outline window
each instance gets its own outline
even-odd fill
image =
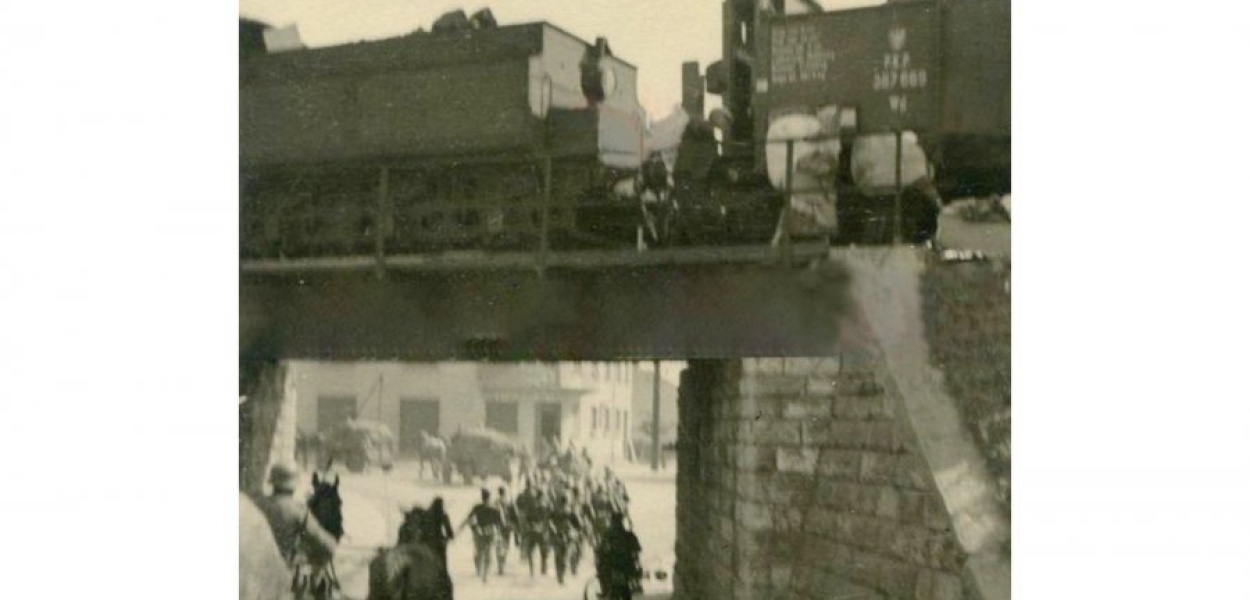
[[[518,403],[514,401],[492,401],[486,403],[486,417],[485,421],[487,427],[504,433],[515,434],[519,432]]]

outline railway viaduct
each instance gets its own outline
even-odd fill
[[[925,251],[904,247],[857,249],[794,246],[781,253],[767,248],[525,255],[454,255],[410,258],[243,263],[241,271],[241,393],[249,397],[241,414],[241,487],[258,489],[268,464],[293,452],[293,403],[284,375],[284,359],[369,360],[687,360],[679,391],[678,499],[675,597],[683,600],[801,598],[1009,599],[1010,593],[1010,261],[941,262]]]

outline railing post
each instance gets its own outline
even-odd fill
[[[794,139],[788,139],[786,143],[785,201],[780,219],[781,235],[780,241],[783,265],[789,266],[792,262],[792,250],[789,221],[789,217],[792,205],[794,165]]]
[[[903,188],[902,181],[902,153],[903,133],[901,124],[896,131],[896,186],[893,211],[893,242],[896,246],[902,243],[902,229],[901,225]]]
[[[392,210],[389,192],[389,167],[382,166],[379,175],[376,215],[374,221],[374,232],[376,273],[379,280],[385,279],[385,241],[392,228]]]
[[[545,276],[549,250],[550,213],[552,200],[552,158],[549,150],[544,156],[543,165],[543,192],[541,214],[539,259],[538,264],[538,272],[540,276]]]

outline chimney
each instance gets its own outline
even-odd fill
[[[682,99],[681,104],[684,111],[693,119],[704,117],[704,79],[700,72],[699,62],[694,61],[682,63]]]

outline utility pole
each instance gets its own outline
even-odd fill
[[[651,467],[652,471],[659,471],[660,465],[660,361],[656,359],[653,363],[654,370],[653,389],[652,424],[652,454]]]

